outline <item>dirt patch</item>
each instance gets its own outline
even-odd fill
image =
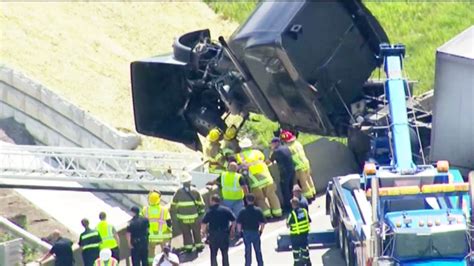
[[[26,3],[0,2],[0,62],[19,70],[32,77],[90,113],[113,126],[134,130],[130,84],[130,62],[152,56],[171,52],[174,38],[186,32],[210,27],[214,39],[221,35],[228,36],[237,25],[221,19],[203,2],[178,3],[168,2],[143,2],[139,3],[121,2],[107,2],[90,3],[82,2],[54,3],[50,2]],[[142,149],[155,150],[180,151],[188,150],[184,146],[171,142],[149,138],[145,138]]]
[[[5,217],[14,222],[21,220],[21,216],[26,217],[26,229],[31,233],[41,238],[45,238],[56,229],[60,230],[64,235],[75,241],[79,237],[53,218],[49,216],[43,211],[25,199],[18,193],[11,189],[0,189],[0,202],[2,202],[0,210],[0,216]]]
[[[56,229],[58,229],[66,236],[75,239],[78,237],[59,222],[37,207],[14,190],[12,189],[0,189],[0,215],[25,228],[26,230],[40,238],[45,238]],[[34,145],[34,139],[22,124],[17,123],[13,118],[0,119],[0,140],[7,143],[29,145]]]

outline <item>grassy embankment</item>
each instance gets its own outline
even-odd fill
[[[0,64],[4,64],[24,73],[48,87],[64,98],[86,110],[99,119],[115,127],[134,131],[130,82],[130,62],[157,55],[171,52],[174,38],[184,33],[200,29],[210,28],[214,36],[222,35],[226,36],[236,28],[237,24],[223,19],[204,3],[200,2],[181,3],[163,2],[40,2],[7,2],[0,2]],[[183,145],[156,138],[145,137],[141,149],[175,151],[188,151]]]
[[[474,4],[467,2],[435,2],[431,3],[409,2],[366,2],[367,6],[380,22],[386,31],[392,43],[404,43],[407,48],[407,55],[405,63],[405,69],[410,79],[419,81],[415,89],[416,95],[425,92],[433,88],[435,65],[435,52],[438,47],[474,23]],[[234,2],[230,3],[218,2],[207,2],[214,10],[225,18],[229,18],[240,23],[244,22],[255,6],[257,2]],[[264,118],[258,117],[261,122],[251,122],[246,125],[250,132],[254,132],[261,143],[266,143],[271,138],[272,132],[279,126]],[[318,137],[303,134],[302,142],[308,142]]]

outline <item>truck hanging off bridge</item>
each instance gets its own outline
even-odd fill
[[[225,117],[232,113],[247,118],[250,113],[260,113],[279,123],[282,128],[328,136],[347,137],[349,145],[363,169],[363,173],[337,177],[329,184],[326,196],[326,210],[337,235],[337,242],[348,265],[470,265],[472,250],[470,223],[472,218],[472,182],[465,183],[459,171],[450,168],[448,161],[440,161],[434,165],[427,163],[425,154],[430,145],[431,113],[425,110],[414,100],[412,86],[405,78],[402,66],[406,48],[402,45],[390,45],[387,35],[379,23],[359,0],[334,1],[261,2],[245,23],[239,27],[227,41],[221,37],[213,43],[209,30],[200,30],[186,34],[176,39],[173,45],[173,54],[136,61],[131,64],[132,90],[136,128],[139,133],[180,142],[195,149],[202,149],[198,134],[205,135],[213,128],[226,129]],[[381,65],[384,69],[386,80],[382,82],[367,81],[374,70]]]

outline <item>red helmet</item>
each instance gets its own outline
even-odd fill
[[[280,134],[280,138],[285,142],[290,142],[296,139],[296,138],[293,133],[287,130],[283,130]]]

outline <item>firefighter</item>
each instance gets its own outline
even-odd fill
[[[207,141],[208,141],[207,145],[204,149],[204,155],[209,166],[209,173],[220,174],[225,168],[225,159],[221,151],[221,146],[220,141],[222,133],[219,128],[215,128],[210,130],[207,136]]]
[[[200,232],[200,218],[205,211],[205,207],[203,199],[198,190],[191,186],[192,177],[188,172],[183,172],[180,178],[183,186],[176,191],[173,197],[171,205],[171,212],[175,215],[178,222],[178,226],[183,236],[183,247],[182,251],[186,253],[190,253],[194,251],[200,252],[204,249],[204,245],[202,242]]]
[[[281,132],[281,138],[288,146],[291,152],[293,161],[295,166],[295,179],[292,184],[299,184],[301,187],[303,192],[303,196],[310,201],[314,200],[316,195],[316,191],[311,175],[310,171],[311,171],[310,163],[306,155],[302,144],[297,140],[295,135],[289,131],[285,130]]]
[[[255,195],[257,206],[261,208],[266,218],[270,218],[274,217],[277,218],[282,216],[282,211],[280,203],[276,193],[276,187],[265,160],[264,154],[260,151],[256,149],[252,149],[252,143],[250,139],[244,138],[239,144],[242,150],[241,152],[236,155],[236,161],[239,163],[241,172],[248,177],[248,181],[251,192]],[[268,200],[268,205],[266,201],[266,200]]]
[[[291,203],[293,210],[289,215],[287,221],[287,225],[290,229],[290,239],[293,253],[294,263],[295,266],[311,266],[311,261],[309,256],[308,241],[308,234],[310,230],[310,226],[311,220],[306,209],[300,207],[300,201],[296,198],[292,198]]]
[[[170,214],[168,208],[160,205],[161,199],[161,195],[159,191],[154,190],[149,193],[148,198],[148,206],[143,207],[141,211],[141,215],[149,220],[149,231],[148,254],[148,261],[150,265],[152,263],[155,255],[156,246],[160,245],[161,249],[165,245],[169,243],[172,237],[172,226]]]
[[[117,260],[113,257],[112,256],[112,251],[109,249],[104,249],[100,251],[99,258],[96,259],[94,263],[94,266],[118,266],[119,264],[118,260]]]
[[[99,234],[102,241],[100,245],[100,250],[106,249],[110,249],[112,253],[112,257],[113,257],[119,261],[120,259],[118,243],[120,243],[118,234],[115,228],[110,224],[106,221],[106,213],[104,212],[100,212],[99,216],[100,222],[96,225],[96,230]]]
[[[228,127],[224,133],[223,139],[224,139],[222,147],[223,151],[224,154],[227,158],[236,154],[240,152],[240,148],[239,143],[236,137],[237,137],[237,128],[235,125],[231,125],[233,126]]]

